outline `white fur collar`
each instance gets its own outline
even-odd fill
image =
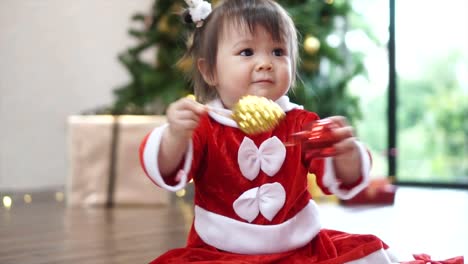
[[[210,107],[209,115],[215,120],[219,123],[227,126],[234,127],[238,127],[236,122],[231,118],[232,114],[231,110],[224,108],[223,104],[219,98],[218,98],[206,104]],[[294,109],[303,109],[303,106],[295,104],[290,101],[288,96],[281,96],[276,102],[283,110],[283,111],[287,112]]]

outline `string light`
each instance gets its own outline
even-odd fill
[[[312,36],[307,36],[304,42],[304,49],[307,53],[312,55],[316,53],[320,48],[320,42],[316,37]]]
[[[25,194],[23,198],[25,203],[29,204],[30,203],[32,202],[32,196],[29,194]]]
[[[184,197],[186,193],[186,190],[184,189],[180,189],[182,190],[176,191],[176,196],[180,197]]]
[[[55,196],[56,201],[61,202],[64,200],[64,193],[62,192],[57,192],[56,191]]]
[[[12,206],[12,200],[10,196],[4,196],[3,199],[3,205],[6,209],[10,209]]]

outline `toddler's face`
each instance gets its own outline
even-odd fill
[[[273,40],[270,34],[263,28],[259,26],[253,34],[245,27],[235,27],[231,25],[226,27],[222,36],[219,41],[214,81],[215,86],[222,101],[227,108],[231,108],[243,95],[251,95],[262,96],[275,101],[285,94],[288,90],[291,84],[291,75],[292,69],[289,51],[287,43],[278,42]]]

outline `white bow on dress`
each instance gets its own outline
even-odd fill
[[[286,157],[286,149],[283,143],[275,136],[263,142],[259,148],[257,148],[254,142],[248,137],[244,137],[238,151],[238,162],[242,175],[250,180],[254,180],[257,176],[260,170],[260,169],[269,176],[274,176],[280,169]]]
[[[258,215],[260,213],[267,219],[271,221],[278,212],[283,206],[285,202],[286,194],[284,187],[280,183],[274,182],[276,183],[266,184],[249,190],[243,193],[239,198],[234,201],[233,206],[234,210],[238,216],[247,221],[252,222]]]

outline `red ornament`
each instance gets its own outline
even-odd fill
[[[333,133],[333,129],[338,126],[329,119],[321,119],[306,125],[303,131],[291,134],[290,141],[285,144],[286,146],[290,146],[298,144],[303,144],[303,150],[308,157],[315,158],[322,158],[332,156],[337,152],[333,146],[338,140]]]

